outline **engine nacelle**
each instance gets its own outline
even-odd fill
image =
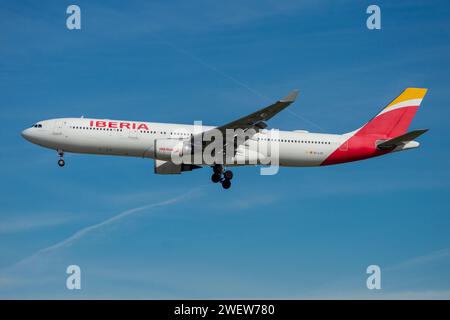
[[[155,142],[154,153],[155,151],[155,159],[167,161],[171,161],[177,159],[181,159],[183,152],[183,148],[184,142],[180,140],[170,139],[156,139]]]
[[[191,171],[198,168],[202,168],[200,166],[185,164],[176,164],[170,161],[166,161],[160,160],[155,159],[155,163],[154,170],[155,174],[179,174],[182,172],[187,171]]]

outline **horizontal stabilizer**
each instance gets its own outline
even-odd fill
[[[378,150],[390,150],[414,140],[416,138],[428,131],[428,129],[422,129],[418,130],[415,130],[399,136],[382,142],[377,145]]]

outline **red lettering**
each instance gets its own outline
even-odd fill
[[[114,129],[120,128],[121,129],[127,128],[125,129],[144,130],[149,130],[148,124],[142,123],[139,124],[137,123],[110,121],[96,121],[90,120],[89,124],[92,128],[93,126],[98,127],[106,127]]]
[[[139,130],[143,129],[141,130],[149,130],[149,129],[146,124],[143,123],[139,125],[137,129]]]
[[[130,129],[130,123],[122,122],[120,122],[120,128],[125,128]]]

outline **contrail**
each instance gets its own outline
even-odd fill
[[[166,40],[154,39],[170,47],[179,53],[186,56],[207,68],[208,69],[233,82],[238,85],[246,89],[255,95],[259,97],[270,101],[275,100],[261,93],[243,82],[228,74],[222,71],[216,67],[206,62],[202,59],[183,49],[178,47],[172,43]],[[296,113],[290,109],[286,110],[294,116],[303,121],[308,123],[313,126],[323,131],[325,131],[321,126],[310,120]]]
[[[175,197],[162,201],[145,205],[127,210],[120,213],[114,216],[103,221],[83,228],[77,231],[69,237],[55,244],[37,251],[33,254],[19,261],[8,267],[4,267],[2,271],[23,265],[28,263],[34,259],[44,254],[66,247],[71,244],[77,241],[87,234],[93,231],[101,228],[112,223],[116,222],[133,214],[149,209],[177,203],[183,200],[190,195],[205,186],[201,186],[189,191]]]

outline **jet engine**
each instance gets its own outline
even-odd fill
[[[154,170],[155,174],[179,174],[182,172],[187,171],[191,171],[195,169],[201,168],[200,166],[188,164],[176,164],[170,161],[165,161],[156,159],[155,162]]]
[[[156,139],[155,142],[155,159],[167,161],[174,161],[178,160],[181,164],[181,158],[183,155],[183,147],[184,143],[182,140],[170,139]]]

